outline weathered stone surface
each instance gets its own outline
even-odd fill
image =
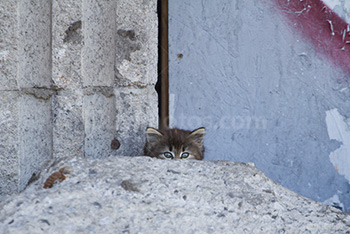
[[[97,160],[89,158],[62,161],[48,172],[42,173],[42,177],[22,193],[7,199],[0,203],[0,233],[7,233],[171,233],[350,233],[350,215],[328,206],[308,199],[286,189],[269,179],[260,171],[248,164],[217,161],[219,162],[175,160],[170,161],[154,159],[147,157],[126,157],[117,156]],[[63,182],[56,184],[50,189],[43,189],[44,178],[61,167],[68,168],[71,172]]]

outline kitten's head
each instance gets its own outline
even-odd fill
[[[148,156],[161,158],[166,159],[193,159],[202,160],[204,156],[204,148],[203,141],[205,133],[205,128],[199,128],[193,131],[188,131],[175,128],[174,129],[158,130],[150,127],[146,129],[146,143],[144,149],[144,153]]]

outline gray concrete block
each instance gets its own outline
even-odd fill
[[[54,85],[59,88],[70,89],[81,89],[81,52],[83,40],[82,29],[82,20],[81,22],[82,15],[81,11],[82,5],[82,0],[54,0],[52,4],[52,31],[56,33],[52,33],[52,77]]]
[[[91,93],[85,93],[83,101],[83,117],[84,121],[85,133],[84,152],[86,157],[91,157],[98,158],[107,157],[113,155],[115,151],[111,150],[111,143],[114,138],[116,134],[115,129],[115,98],[113,92],[109,92],[109,95],[106,95],[101,92],[95,92]]]
[[[19,96],[17,91],[1,91],[0,94],[0,198],[4,195],[18,190],[18,185],[19,160],[18,156],[19,146],[19,138],[18,123],[19,115],[18,100]]]
[[[110,1],[96,0],[98,1],[83,0],[82,11],[83,12],[82,19],[82,25],[84,41],[84,45],[82,51],[82,69],[83,85],[84,87],[91,86],[113,86],[114,80],[115,42],[115,1]]]
[[[154,86],[157,80],[158,48],[158,21],[156,12],[157,8],[157,1],[127,0],[120,0],[117,5],[116,12],[116,59],[115,63],[116,71],[116,89],[115,87],[117,117],[116,122],[117,134],[117,138],[121,144],[118,154],[127,155],[138,155],[143,154],[143,147],[145,139],[144,133],[147,126],[158,127],[158,104],[157,95]]]
[[[17,7],[18,1],[12,0],[8,1],[0,1],[0,90],[13,90],[17,88],[17,55],[18,45],[17,47],[18,39],[17,31],[18,29],[18,16]]]
[[[156,12],[157,8],[157,1],[129,0],[120,0],[117,5],[116,12],[116,25],[117,29],[116,38],[116,64],[117,74],[116,74],[118,86],[136,86],[143,87],[147,85],[153,85],[157,82],[158,46],[158,21]]]
[[[83,96],[81,70],[81,53],[83,41],[82,28],[82,0],[54,0],[52,3],[52,29],[54,33],[52,35],[52,77],[54,85],[59,90],[53,99],[53,157],[57,159],[61,158],[84,155],[84,127],[82,110]]]
[[[45,99],[38,99],[32,94],[26,94],[22,92],[14,91],[2,91],[0,94],[0,154],[0,188],[0,196],[23,190],[26,186],[34,174],[39,175],[41,170],[45,167],[52,157],[52,129],[51,106],[51,100],[50,95]]]
[[[116,122],[117,134],[117,138],[121,144],[120,149],[116,152],[121,155],[129,155],[134,156],[143,154],[143,146],[145,142],[145,130],[147,126],[158,127],[158,114],[157,105],[158,101],[156,92],[153,86],[148,86],[142,89],[130,87],[126,88],[122,88],[120,87],[115,89],[116,101],[116,109],[117,117]]]
[[[64,90],[57,93],[53,98],[53,157],[57,159],[62,158],[76,156],[84,156],[84,127],[82,111],[83,96],[82,92],[76,91],[64,91]]]
[[[19,74],[17,78],[18,84],[20,88],[31,87],[51,87],[51,1],[41,0],[34,0],[32,1],[19,1],[18,6],[19,17],[18,28],[18,68]]]
[[[51,103],[51,98],[46,99],[39,99],[31,95],[24,95],[26,94],[20,96],[18,101],[19,115],[18,128],[19,146],[18,150],[19,170],[19,182],[18,187],[20,191],[24,189],[33,175],[38,175],[42,169],[43,169],[47,166],[50,159],[52,159],[52,126]]]

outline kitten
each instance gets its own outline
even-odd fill
[[[203,141],[205,133],[205,128],[199,128],[191,132],[192,131],[183,130],[175,128],[171,129],[159,130],[149,127],[146,130],[146,143],[144,147],[144,154],[148,156],[160,158],[165,159],[191,159],[202,160],[204,157],[204,148]]]

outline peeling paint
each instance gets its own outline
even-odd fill
[[[344,210],[344,205],[340,200],[338,195],[336,194],[334,195],[323,202],[325,204],[335,207],[339,209]]]
[[[305,38],[305,39],[313,44],[316,51],[322,57],[328,58],[335,66],[340,68],[346,73],[350,74],[350,68],[348,62],[350,58],[349,54],[350,48],[348,41],[350,41],[350,33],[343,33],[348,29],[350,17],[350,4],[345,4],[344,1],[338,0],[339,4],[331,0],[323,1],[308,1],[292,0],[287,3],[284,1],[275,0],[275,4],[279,10],[278,10],[285,18],[287,23]]]
[[[350,23],[350,1],[340,0],[323,0],[324,3],[331,9],[335,12],[348,23]]]
[[[350,119],[347,119],[341,115],[339,113],[337,109],[333,109],[326,112],[326,121],[329,138],[332,140],[336,140],[342,143],[341,147],[332,152],[329,157],[335,169],[338,173],[342,175],[350,182]]]

